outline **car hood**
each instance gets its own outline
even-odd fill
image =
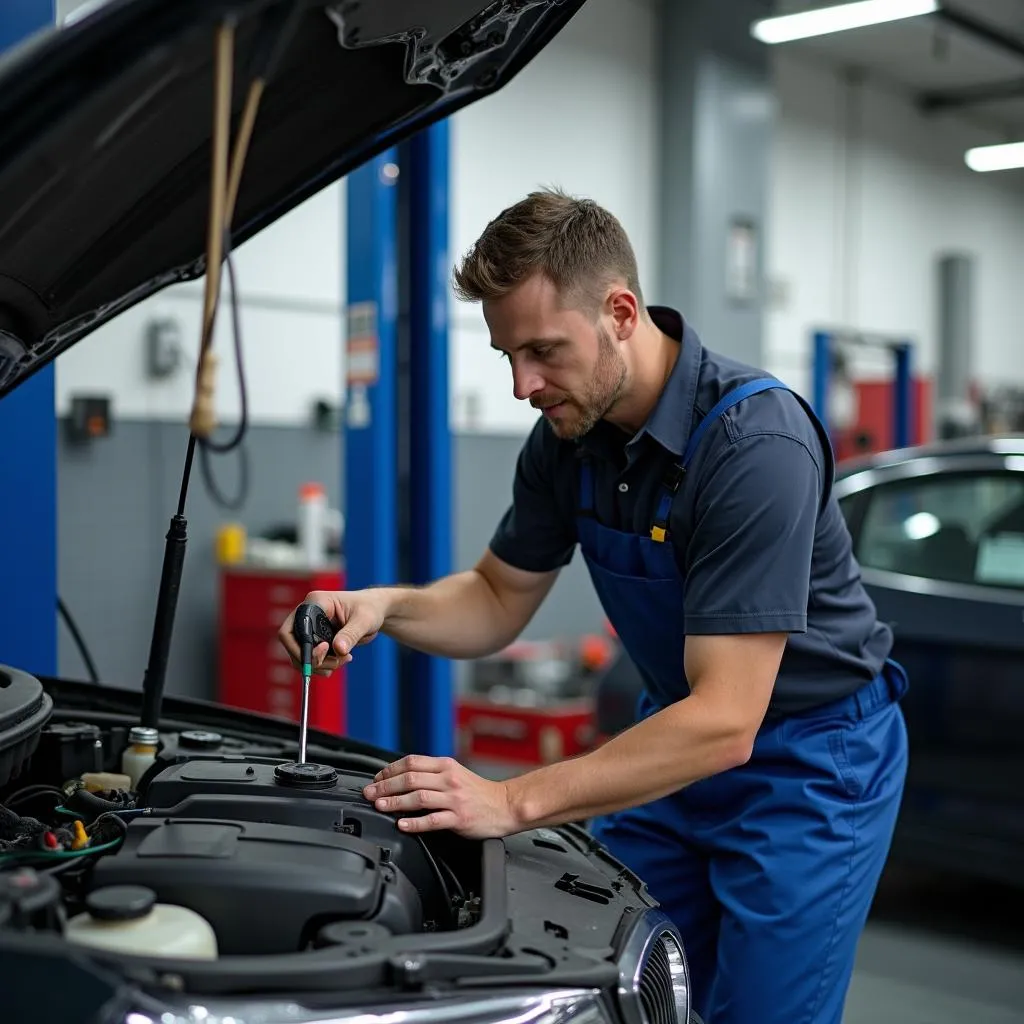
[[[232,219],[232,245],[238,245],[378,152],[504,85],[568,22],[585,0],[128,0],[110,0],[37,35],[0,58],[0,397],[116,314],[170,284],[203,275],[209,210],[216,26],[228,17],[235,23],[232,136],[239,122],[254,69],[272,56]]]

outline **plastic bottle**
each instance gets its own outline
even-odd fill
[[[129,745],[125,750],[122,756],[122,772],[130,778],[133,789],[137,788],[139,781],[144,773],[155,760],[159,739],[159,735],[156,729],[148,727],[138,726],[130,728],[129,737]]]
[[[216,959],[218,954],[216,935],[209,922],[191,909],[173,904],[158,903],[154,891],[141,886],[110,886],[95,890],[86,897],[86,911],[71,918],[66,925],[65,938],[72,943],[113,952],[207,960]]]
[[[314,568],[322,566],[326,560],[326,530],[327,502],[324,486],[315,482],[305,483],[300,489],[297,528],[298,542],[304,564],[308,567]]]

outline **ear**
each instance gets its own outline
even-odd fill
[[[639,325],[640,315],[639,303],[635,294],[626,287],[616,286],[610,292],[606,301],[606,307],[609,311],[614,325],[614,333],[618,340],[625,340],[631,336]]]

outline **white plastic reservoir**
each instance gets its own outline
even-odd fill
[[[154,892],[144,886],[107,886],[94,891],[86,897],[86,912],[76,915],[68,921],[65,932],[68,941],[90,947],[128,954],[197,959],[216,959],[218,952],[215,932],[205,918],[188,908],[176,905],[158,903]]]

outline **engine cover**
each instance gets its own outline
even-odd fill
[[[372,921],[398,935],[419,931],[424,927],[423,901],[417,887],[431,886],[430,866],[421,848],[399,833],[392,819],[375,811],[361,796],[362,779],[343,775],[326,788],[303,789],[281,784],[275,773],[278,761],[213,756],[174,764],[151,779],[145,799],[152,815],[131,820],[122,849],[97,863],[91,887],[128,884],[145,886],[155,891],[160,901],[189,907],[205,917],[215,930],[221,954],[263,954],[293,952],[309,947],[327,924],[346,921]]]

